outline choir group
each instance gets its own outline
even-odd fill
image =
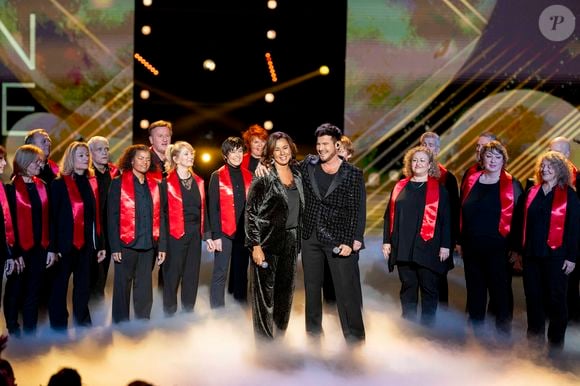
[[[178,302],[185,313],[194,311],[199,283],[202,241],[214,257],[210,288],[210,307],[224,307],[226,287],[236,301],[245,303],[249,292],[256,336],[270,338],[287,326],[292,300],[297,257],[302,252],[306,299],[306,331],[313,336],[321,335],[322,287],[326,300],[336,301],[345,339],[356,343],[365,340],[357,253],[364,247],[365,189],[361,170],[348,162],[353,145],[336,127],[326,124],[316,129],[316,154],[297,163],[296,147],[287,133],[270,133],[255,124],[240,137],[230,137],[221,144],[224,165],[212,173],[208,186],[193,170],[195,149],[185,141],[172,142],[172,123],[156,121],[149,126],[150,146],[139,144],[129,146],[114,165],[110,159],[108,139],[98,136],[68,144],[59,165],[50,158],[51,138],[44,129],[32,129],[14,155],[10,183],[0,185],[0,250],[6,277],[3,310],[9,335],[35,334],[41,309],[47,308],[51,328],[65,331],[70,324],[67,297],[72,275],[72,319],[76,326],[91,326],[89,300],[103,300],[111,259],[113,263],[112,321],[117,323],[129,320],[131,307],[135,318],[149,319],[153,301],[152,269],[158,264],[164,312],[169,317],[178,311]],[[479,135],[473,164],[459,180],[437,160],[441,138],[427,131],[418,145],[405,153],[403,175],[385,201],[382,253],[390,271],[396,270],[401,281],[400,298],[403,318],[432,326],[438,306],[448,302],[447,272],[452,269],[454,250],[464,259],[468,319],[476,335],[482,330],[486,316],[492,315],[499,338],[509,340],[513,313],[512,274],[522,274],[526,303],[529,340],[543,346],[548,319],[547,340],[551,349],[562,350],[568,320],[580,321],[579,276],[576,264],[580,231],[580,205],[577,193],[577,170],[570,161],[570,143],[563,137],[553,138],[548,149],[538,157],[534,178],[524,186],[508,172],[508,150],[491,132]],[[0,146],[0,174],[7,163],[6,150]]]

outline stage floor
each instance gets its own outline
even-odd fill
[[[125,385],[135,379],[145,380],[158,386],[173,385],[381,385],[510,385],[550,385],[559,386],[580,384],[580,326],[569,326],[562,358],[552,359],[530,348],[525,338],[525,311],[521,277],[513,277],[515,304],[512,344],[496,341],[492,322],[483,338],[475,338],[466,323],[464,276],[460,265],[449,273],[450,304],[448,309],[439,309],[436,326],[430,330],[401,320],[398,293],[400,283],[396,273],[389,273],[380,250],[381,238],[375,236],[366,238],[367,248],[361,254],[360,262],[364,301],[364,311],[367,339],[364,345],[354,348],[347,347],[342,336],[335,307],[326,307],[323,322],[325,334],[320,342],[309,341],[304,330],[304,294],[301,268],[298,272],[295,297],[288,331],[282,339],[266,347],[255,345],[249,308],[238,305],[228,295],[225,309],[214,311],[209,308],[208,287],[212,266],[210,254],[203,252],[201,282],[194,314],[178,313],[174,318],[164,318],[161,308],[161,299],[156,290],[151,321],[134,321],[118,326],[111,326],[110,287],[105,302],[91,307],[94,327],[87,329],[70,329],[67,334],[56,334],[50,331],[46,320],[41,322],[37,337],[11,338],[3,356],[13,364],[18,384],[22,386],[47,384],[51,374],[64,366],[78,369],[86,386]]]

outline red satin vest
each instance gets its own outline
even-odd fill
[[[236,233],[236,221],[233,190],[231,179],[227,164],[218,169],[219,177],[220,216],[222,230],[224,234],[230,237]],[[241,167],[242,176],[244,181],[245,191],[246,197],[253,177],[251,173],[248,169]]]
[[[77,249],[81,249],[85,245],[84,234],[84,203],[83,201],[77,185],[72,175],[63,175],[62,177],[67,189],[71,205],[73,221],[73,244]],[[100,213],[98,209],[99,207],[99,198],[97,182],[95,176],[88,178],[95,202],[95,219],[97,235],[101,235]]]
[[[433,238],[437,216],[439,200],[439,180],[428,176],[426,199],[420,234],[424,241],[428,241]],[[399,181],[393,189],[390,200],[390,210],[389,214],[390,224],[390,234],[392,234],[394,227],[395,206],[397,197],[410,180],[410,176]]]
[[[6,194],[4,184],[0,183],[0,200],[1,208],[3,213],[4,225],[6,237],[7,244],[11,247],[13,247],[15,243],[15,237],[13,225],[12,218]]]
[[[171,236],[179,240],[185,233],[182,196],[179,178],[176,171],[174,170],[168,174],[167,178],[168,196],[169,232]],[[195,174],[192,174],[200,193],[201,201],[201,226],[200,230],[202,235],[204,230],[205,198],[204,180]]]
[[[500,196],[501,210],[498,228],[499,232],[503,237],[507,237],[510,231],[514,208],[514,200],[513,177],[508,173],[502,169],[499,182],[500,184]],[[468,196],[471,190],[480,177],[485,172],[481,170],[471,174],[464,182],[463,188],[461,192],[461,199],[462,207],[465,200]],[[462,225],[462,214],[460,211],[460,230]]]
[[[564,228],[566,215],[567,201],[567,189],[564,187],[556,186],[552,189],[554,190],[549,230],[547,242],[551,249],[556,249],[560,247],[563,242]],[[527,214],[529,207],[539,191],[541,184],[538,184],[529,189],[526,201],[523,224],[523,231],[522,246],[525,246],[527,219]]]
[[[21,175],[14,177],[13,181],[16,193],[16,218],[19,240],[19,244],[23,251],[29,251],[34,245],[34,237],[32,229],[32,213],[30,200],[26,184]],[[45,184],[42,180],[36,177],[31,178],[36,187],[41,201],[42,230],[41,241],[41,246],[46,249],[49,245],[49,207],[47,191]]]
[[[129,170],[123,172],[121,176],[120,214],[120,239],[126,244],[130,244],[135,238],[135,226],[136,218],[135,207],[134,176],[133,171]],[[160,230],[160,195],[157,181],[150,173],[146,173],[145,178],[150,191],[153,204],[153,234],[153,238],[156,242],[159,238]]]

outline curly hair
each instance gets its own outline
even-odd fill
[[[503,167],[505,167],[509,159],[507,149],[497,140],[493,140],[486,144],[482,146],[479,153],[479,157],[481,166],[483,167],[483,160],[485,153],[489,152],[491,153],[496,152],[502,155],[503,159]]]
[[[265,165],[271,165],[274,161],[274,153],[276,146],[276,142],[281,139],[286,139],[290,147],[291,151],[291,160],[289,164],[296,164],[297,147],[292,139],[289,135],[284,132],[279,131],[271,134],[268,139],[265,148],[265,154],[264,158],[261,162]]]
[[[242,137],[244,141],[246,149],[250,149],[251,142],[253,137],[256,137],[264,141],[267,141],[269,135],[266,129],[261,126],[257,124],[253,124],[255,125],[250,126],[247,130],[243,132]]]
[[[407,151],[404,157],[403,166],[403,174],[407,177],[413,177],[412,166],[412,159],[416,153],[421,152],[425,153],[428,157],[430,165],[428,172],[429,177],[439,178],[440,174],[440,171],[438,166],[434,159],[434,155],[427,147],[423,146],[417,146]]]
[[[543,161],[548,162],[553,169],[556,175],[556,182],[560,187],[564,187],[567,185],[572,186],[571,178],[572,176],[572,165],[568,159],[561,153],[556,151],[548,151],[538,157],[535,167],[534,178],[536,184],[541,184],[543,181],[541,169],[541,165]]]
[[[120,158],[118,162],[118,166],[122,172],[132,170],[132,162],[136,156],[137,152],[142,151],[150,153],[149,149],[146,145],[140,144],[135,144],[137,145],[132,145],[125,149]],[[150,165],[149,171],[152,171],[156,170],[156,167],[152,161]]]

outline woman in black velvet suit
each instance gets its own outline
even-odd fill
[[[252,312],[255,335],[262,338],[275,338],[274,326],[280,331],[286,330],[289,321],[294,289],[297,256],[300,248],[301,228],[301,217],[304,205],[304,199],[301,175],[295,164],[296,146],[288,135],[282,132],[275,132],[267,140],[264,162],[273,165],[270,173],[262,177],[255,177],[248,193],[245,222],[246,244],[250,249],[253,263],[250,269],[250,279],[252,299]]]
[[[540,156],[537,162],[535,176],[536,184],[529,189],[521,200],[518,209],[519,229],[522,233],[520,246],[523,257],[523,280],[526,303],[528,328],[526,336],[534,342],[543,346],[545,340],[546,318],[550,321],[547,335],[550,349],[558,351],[563,348],[567,322],[567,296],[568,276],[574,269],[578,269],[576,265],[578,253],[578,236],[580,232],[580,205],[575,191],[571,186],[571,164],[561,153],[550,151]]]
[[[401,283],[400,298],[402,306],[402,316],[406,319],[414,320],[417,314],[419,290],[421,295],[421,322],[426,325],[431,325],[434,321],[438,300],[438,285],[441,275],[448,272],[451,241],[451,218],[449,197],[446,189],[438,182],[439,170],[432,153],[427,147],[419,146],[408,151],[404,158],[404,173],[406,177],[398,182],[393,189],[384,217],[384,233],[382,251],[391,272],[396,264]]]
[[[49,250],[61,256],[55,266],[52,290],[49,303],[49,315],[51,327],[58,330],[66,329],[68,325],[67,296],[70,276],[73,275],[73,314],[75,324],[81,326],[91,326],[89,308],[91,259],[104,260],[106,251],[101,236],[101,222],[98,201],[98,187],[94,174],[88,145],[83,142],[74,141],[66,149],[63,158],[60,176],[51,182],[51,207],[52,211],[51,246]]]

